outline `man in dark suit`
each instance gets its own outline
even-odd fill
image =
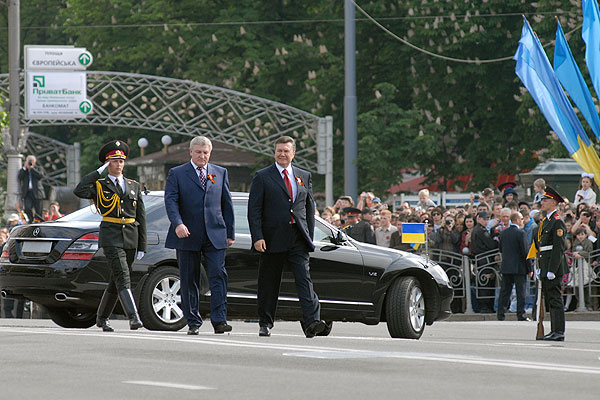
[[[523,216],[518,212],[513,212],[510,217],[510,224],[508,228],[501,232],[499,239],[499,248],[502,254],[501,275],[501,288],[498,301],[497,319],[501,321],[505,319],[505,310],[510,302],[510,294],[514,284],[517,298],[517,317],[519,321],[529,321],[530,319],[525,316],[525,294],[527,276],[531,277],[533,274],[531,263],[527,260],[528,249],[527,238],[525,232],[521,230],[523,223]]]
[[[99,160],[106,164],[84,177],[74,190],[74,194],[79,197],[92,200],[102,218],[99,231],[99,245],[103,250],[111,271],[110,283],[104,292],[98,308],[96,325],[106,332],[114,331],[108,320],[119,298],[129,321],[130,329],[134,330],[142,327],[130,286],[130,274],[134,258],[140,260],[145,254],[147,243],[145,211],[140,184],[132,179],[125,178],[122,173],[130,147],[123,141],[115,140],[106,144],[99,152]],[[108,167],[108,176],[101,179],[101,174]]]
[[[492,272],[496,253],[488,256],[479,258],[477,268],[477,274],[481,281],[479,288],[478,294],[485,298],[480,299],[480,313],[493,313],[493,308],[495,288],[495,272]],[[474,256],[477,256],[497,248],[498,243],[490,235],[486,227],[490,221],[490,217],[487,211],[480,211],[477,215],[477,223],[473,229],[471,236],[471,251]]]
[[[35,222],[43,222],[42,211],[42,201],[45,197],[44,191],[41,184],[42,174],[35,169],[36,161],[36,157],[30,154],[26,159],[24,167],[18,172],[19,189],[21,200],[21,205],[24,209],[25,214],[27,215],[30,223]]]
[[[225,267],[225,250],[234,243],[234,214],[228,179],[228,173],[226,169],[208,162],[212,151],[212,142],[204,136],[197,136],[190,141],[191,162],[170,169],[165,188],[165,205],[168,217],[171,223],[167,236],[165,247],[175,249],[180,273],[182,303],[184,316],[188,322],[188,335],[199,335],[199,328],[203,322],[199,310],[201,263],[201,258],[204,254],[211,293],[211,305],[210,318],[216,335],[231,331],[232,327],[227,324],[227,293],[228,277]]]
[[[275,163],[257,172],[254,176],[250,191],[248,206],[248,218],[254,250],[261,253],[259,264],[258,281],[258,302],[259,336],[270,336],[270,330],[273,326],[275,317],[283,266],[287,265],[293,273],[302,312],[306,338],[311,338],[323,331],[327,325],[320,319],[320,307],[319,300],[313,288],[309,270],[309,252],[314,251],[313,237],[315,225],[311,175],[308,171],[297,168],[291,164],[295,154],[295,140],[288,136],[283,136],[275,142]]]
[[[561,284],[563,277],[568,271],[565,255],[567,229],[557,210],[557,205],[565,200],[552,188],[547,185],[542,200],[542,211],[547,212],[546,216],[540,223],[537,234],[537,239],[539,255],[538,264],[539,264],[543,295],[548,306],[551,318],[551,332],[537,340],[564,341],[565,324],[564,305],[561,293]]]

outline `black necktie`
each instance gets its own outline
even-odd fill
[[[115,181],[115,183],[117,190],[118,195],[121,197],[123,196],[123,193],[122,186],[121,186],[119,178],[116,178]]]

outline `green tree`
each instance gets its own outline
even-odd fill
[[[370,102],[370,110],[361,114],[358,118],[359,149],[357,161],[360,176],[369,178],[361,180],[361,190],[383,193],[391,186],[398,183],[398,178],[407,169],[414,169],[418,163],[427,163],[435,154],[437,145],[434,134],[425,135],[421,128],[427,129],[430,133],[441,129],[437,124],[426,122],[418,110],[404,110],[399,104],[399,92],[394,85],[387,83],[381,83],[376,86]]]

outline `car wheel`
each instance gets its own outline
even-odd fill
[[[386,300],[386,313],[388,330],[392,338],[399,338],[418,339],[422,336],[425,326],[425,299],[419,282],[415,277],[405,276],[394,281],[391,285]]]
[[[316,335],[317,336],[328,336],[331,332],[333,324],[333,321],[324,321],[326,326],[326,328],[321,332]],[[305,332],[305,325],[303,321],[300,321],[301,327],[302,327],[302,331]]]
[[[140,316],[145,328],[151,330],[177,331],[183,328],[186,324],[181,306],[180,283],[179,272],[177,268],[171,267],[162,267],[153,271],[145,282],[141,292],[139,308]]]
[[[58,325],[65,328],[88,328],[93,326],[96,322],[96,312],[80,312],[73,309],[63,308],[50,308],[46,307],[46,308],[51,319]]]

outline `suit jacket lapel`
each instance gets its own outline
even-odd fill
[[[113,192],[117,194],[118,194],[116,186],[111,179],[107,176],[104,179],[106,183],[106,185],[102,187],[105,188],[109,189]]]
[[[187,164],[186,173],[189,178],[201,189],[203,189],[201,184],[200,183],[199,177],[193,166],[190,161]]]
[[[212,171],[211,164],[209,163],[207,163],[206,168],[206,188],[205,190],[207,194],[209,190],[213,184],[209,177],[210,173],[211,169]]]
[[[298,200],[300,196],[299,195],[302,191],[306,191],[305,182],[298,169],[292,166],[292,168],[294,176],[293,178],[296,182],[297,192],[296,199],[294,203]],[[302,183],[302,186],[298,181],[298,177]]]
[[[275,182],[276,184],[280,186],[280,187],[289,198],[289,193],[287,188],[284,183],[283,178],[275,164],[272,164],[271,171],[270,169],[271,177]]]

